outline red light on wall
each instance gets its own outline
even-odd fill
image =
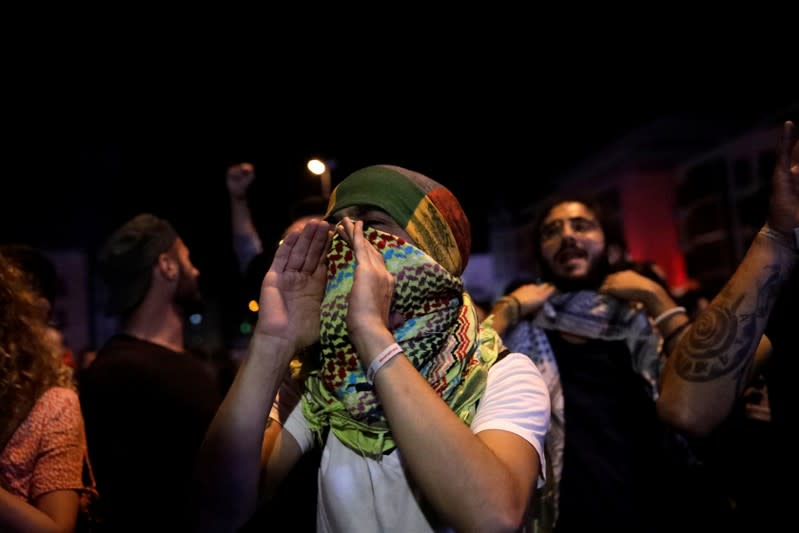
[[[632,259],[653,261],[665,270],[670,287],[678,287],[684,285],[687,280],[684,257],[679,247],[676,222],[673,209],[674,201],[674,180],[671,172],[636,172],[620,181],[620,198],[625,237]]]

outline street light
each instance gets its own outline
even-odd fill
[[[307,162],[307,169],[313,174],[320,177],[321,193],[324,198],[329,198],[331,190],[331,177],[329,165],[319,159],[312,159]]]

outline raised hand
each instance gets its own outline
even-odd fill
[[[799,135],[795,126],[791,121],[786,121],[784,125],[782,135],[777,152],[777,161],[772,180],[772,189],[767,226],[793,241],[795,228],[799,228]]]
[[[366,350],[358,350],[364,336],[375,336],[389,338],[384,335],[389,331],[389,315],[396,279],[387,271],[382,254],[365,238],[362,220],[354,221],[345,216],[336,228],[339,234],[348,241],[353,249],[356,265],[353,283],[348,302],[348,313],[346,319],[349,335],[360,354]]]
[[[330,227],[328,223],[320,220],[310,220],[302,230],[295,230],[289,233],[280,244],[269,270],[264,279],[261,290],[259,316],[254,332],[285,340],[289,345],[293,353],[318,341],[320,333],[320,306],[326,283],[326,258],[330,237]]]
[[[248,189],[255,177],[254,166],[250,163],[246,162],[230,166],[227,170],[226,177],[226,185],[231,198],[236,199],[244,199]]]

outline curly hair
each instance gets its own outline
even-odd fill
[[[46,317],[37,301],[37,297],[23,272],[8,259],[0,255],[0,404],[3,408],[0,412],[0,450],[5,445],[21,422],[25,419],[39,397],[47,390],[53,387],[65,387],[74,388],[71,369],[65,365],[60,354],[48,344],[46,333],[47,329]]]

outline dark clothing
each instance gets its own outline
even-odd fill
[[[783,289],[770,315],[765,332],[772,344],[772,354],[754,385],[765,377],[765,388],[752,387],[747,390],[759,402],[759,395],[766,390],[771,421],[753,418],[747,415],[747,394],[740,398],[730,416],[714,431],[704,444],[709,467],[721,481],[730,500],[735,503],[735,526],[724,530],[733,532],[782,531],[795,517],[794,491],[785,489],[795,483],[795,472],[799,471],[799,463],[792,434],[799,411],[799,396],[796,392],[796,381],[799,374],[799,337],[797,333],[797,322],[796,304],[799,300],[799,275],[795,274]]]
[[[87,437],[106,523],[110,531],[181,531],[184,527],[184,512],[194,468],[195,458],[208,427],[221,401],[219,390],[211,372],[198,360],[186,353],[178,353],[161,346],[126,335],[116,335],[98,353],[97,358],[81,379],[80,388],[81,402],[86,424]]]
[[[782,292],[771,313],[765,333],[772,343],[773,351],[764,371],[766,381],[771,418],[769,435],[771,439],[761,452],[744,459],[753,462],[759,477],[756,483],[762,496],[753,503],[762,522],[772,528],[793,520],[795,503],[792,497],[793,491],[783,489],[795,483],[795,472],[799,471],[799,456],[796,450],[794,433],[799,416],[799,396],[796,384],[799,377],[799,338],[797,304],[799,300],[799,271],[796,271]]]
[[[658,485],[662,480],[659,475],[663,433],[644,379],[633,370],[629,351],[623,341],[589,340],[582,344],[567,343],[557,332],[547,331],[548,337],[557,361],[564,393],[565,443],[560,491],[560,515],[557,531],[580,531],[601,530],[606,527],[621,531],[652,531],[654,504],[662,505],[656,496]]]
[[[579,344],[567,342],[555,331],[546,332],[556,359],[564,396],[565,433],[562,477],[560,485],[560,507],[557,532],[588,531],[656,532],[680,530],[687,531],[700,530],[700,525],[707,523],[709,516],[697,516],[697,511],[705,512],[699,502],[692,502],[692,457],[684,442],[666,428],[657,416],[648,383],[633,369],[630,354],[625,342],[591,339]],[[700,495],[706,503],[708,495]]]
[[[796,381],[799,376],[799,340],[797,304],[799,303],[799,271],[793,275],[781,294],[773,309],[765,332],[772,343],[773,349],[771,358],[766,368],[766,374],[772,423],[777,441],[788,445],[794,441],[788,436],[795,428],[791,421],[795,422],[799,416],[799,396],[796,392]]]

